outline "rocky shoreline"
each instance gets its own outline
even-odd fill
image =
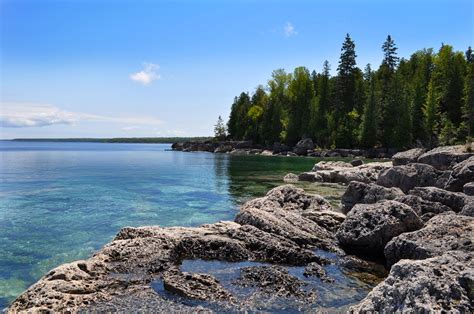
[[[113,240],[89,259],[62,265],[52,270],[15,300],[7,310],[12,313],[38,311],[129,311],[136,310],[194,312],[271,310],[270,305],[284,301],[284,307],[301,311],[320,309],[358,312],[472,312],[474,307],[474,200],[472,184],[474,180],[474,154],[465,150],[464,146],[450,146],[427,151],[412,150],[394,155],[393,162],[367,164],[332,162],[320,162],[308,173],[286,176],[285,181],[335,182],[347,185],[340,211],[334,210],[327,200],[289,184],[272,189],[263,197],[252,200],[242,205],[234,221],[224,221],[193,228],[177,227],[157,227],[123,228]],[[230,283],[210,273],[185,270],[185,262],[198,260],[213,262],[244,263]],[[344,290],[344,297],[351,299],[343,304],[326,302],[326,291],[340,291],[341,278],[366,284],[364,294],[351,297]],[[332,271],[336,266],[344,275],[335,275]]]
[[[191,152],[202,151],[200,152],[223,153],[240,156],[244,155],[285,156],[299,156],[322,157],[340,158],[353,157],[375,158],[377,159],[390,158],[397,152],[396,149],[383,148],[363,149],[318,149],[311,139],[307,138],[301,140],[293,147],[280,143],[274,143],[272,146],[268,147],[257,144],[253,144],[252,141],[206,141],[202,142],[194,141],[172,143],[172,149],[176,151]]]

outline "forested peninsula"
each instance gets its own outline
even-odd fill
[[[430,48],[417,51],[407,59],[397,57],[397,45],[389,34],[382,46],[383,61],[376,70],[368,63],[363,72],[357,65],[356,43],[347,33],[343,43],[336,76],[330,76],[330,64],[325,61],[321,72],[311,71],[305,67],[296,67],[292,73],[287,73],[282,69],[275,70],[266,86],[259,85],[253,93],[243,92],[234,99],[227,125],[227,134],[218,127],[218,135],[235,141],[248,140],[268,147],[277,142],[293,146],[302,138],[311,138],[319,148],[366,148],[381,147],[401,149],[416,146],[428,146],[447,145],[472,141],[474,102],[474,55],[470,46],[466,52],[454,51],[452,46],[443,43],[437,52]]]

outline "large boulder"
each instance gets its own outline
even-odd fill
[[[461,211],[462,209],[472,198],[462,193],[452,192],[439,188],[429,186],[431,187],[417,187],[411,190],[409,194],[413,195],[418,196],[426,200],[433,202],[437,202],[449,207],[454,211],[457,212]]]
[[[290,185],[285,185],[273,189],[264,197],[252,200],[244,204],[234,220],[241,225],[250,225],[266,232],[280,236],[300,245],[309,245],[333,251],[337,251],[337,245],[332,230],[323,227],[315,221],[304,216],[316,211],[331,210],[330,204],[322,197],[305,194],[303,190]]]
[[[463,145],[459,145],[455,146],[443,146],[435,148],[423,154],[418,158],[418,162],[431,165],[436,168],[441,170],[445,170],[462,161],[467,159],[472,156],[474,156],[474,153],[466,151],[466,147]]]
[[[308,138],[307,138],[300,140],[296,145],[292,151],[298,155],[306,155],[308,151],[308,150],[312,150],[316,147],[315,146],[312,140],[312,139]]]
[[[393,238],[403,233],[413,231],[421,228],[423,224],[419,216],[415,213],[411,207],[401,203],[389,200],[384,200],[374,204],[358,204],[353,207],[337,232],[336,236],[342,246],[349,251],[370,253],[372,254],[382,254],[385,245]]]
[[[438,214],[452,210],[451,208],[438,202],[429,201],[415,195],[403,195],[396,198],[394,200],[403,203],[411,207],[421,218],[425,222],[432,218],[434,216]]]
[[[457,215],[451,212],[449,213],[438,215],[429,220],[422,229],[412,232],[402,234],[392,239],[386,246],[384,252],[388,266],[392,265],[402,259],[423,259],[443,254],[448,251],[457,250],[462,250],[468,252],[474,252],[474,218],[467,216]]]
[[[347,165],[339,162],[339,165],[333,166],[327,163],[325,164],[317,163],[313,169],[314,172],[321,177],[323,182],[347,184],[353,181],[368,183],[376,182],[380,173],[387,169],[392,167],[392,162],[376,162],[365,164],[355,167],[347,163]],[[316,169],[322,169],[320,170],[314,170]]]
[[[384,199],[388,200],[392,200],[405,194],[398,188],[388,188],[377,185],[372,183],[368,184],[361,182],[356,181],[352,181],[348,186],[345,192],[342,196],[341,202],[343,206],[342,211],[346,213],[355,205],[359,203],[366,204],[372,204]]]
[[[393,165],[396,166],[405,165],[411,163],[416,163],[417,160],[426,150],[422,148],[414,148],[409,150],[397,153],[392,157],[393,161]]]
[[[446,184],[446,189],[452,191],[463,191],[463,186],[468,183],[474,183],[474,156],[473,156],[453,166],[453,170]]]
[[[403,260],[393,266],[388,277],[371,291],[360,303],[350,308],[350,313],[472,313],[473,307],[472,301],[474,297],[474,255],[470,253],[455,251],[421,261]]]
[[[233,146],[229,144],[222,144],[215,148],[214,153],[224,153],[231,152],[233,150]]]
[[[424,186],[439,186],[438,180],[441,175],[442,174],[433,167],[429,165],[416,163],[400,166],[396,166],[387,170],[380,174],[377,180],[377,184],[387,187],[399,187],[403,192],[407,192],[415,187]]]

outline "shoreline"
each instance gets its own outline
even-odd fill
[[[325,199],[319,196],[306,194],[303,190],[290,185],[285,185],[272,189],[266,196],[251,200],[243,205],[233,222],[220,222],[193,228],[156,226],[122,229],[113,241],[106,245],[89,259],[62,265],[51,271],[16,299],[10,306],[9,311],[49,309],[54,311],[86,309],[125,310],[133,305],[121,303],[120,297],[131,296],[142,305],[171,310],[192,311],[197,308],[164,297],[151,288],[150,283],[160,279],[165,290],[186,299],[202,301],[201,306],[212,304],[219,309],[240,309],[234,299],[240,297],[231,293],[209,274],[187,273],[180,269],[183,260],[253,261],[269,263],[274,266],[251,268],[249,278],[241,268],[240,279],[249,280],[246,285],[255,285],[256,296],[277,291],[288,291],[277,297],[311,300],[312,294],[301,288],[303,284],[285,272],[285,265],[300,266],[323,282],[332,279],[326,265],[336,265],[371,278],[379,267],[361,258],[370,250],[372,257],[383,256],[390,273],[386,279],[404,288],[397,289],[398,299],[389,298],[397,288],[381,280],[364,299],[351,305],[354,311],[375,311],[395,309],[422,310],[416,300],[427,296],[412,294],[421,289],[429,289],[442,298],[442,303],[430,303],[431,309],[458,310],[473,310],[467,301],[470,278],[461,276],[474,268],[473,246],[467,241],[474,230],[472,182],[474,171],[474,154],[463,151],[461,146],[435,148],[431,151],[411,150],[394,155],[393,166],[370,166],[370,177],[364,171],[368,168],[340,162],[318,162],[310,173],[321,178],[321,183],[328,179],[350,178],[347,188],[342,200],[343,213],[336,212]],[[267,288],[259,287],[251,278],[256,277],[257,282],[266,276],[283,278],[283,283],[271,282]],[[338,256],[338,261],[328,260],[314,253],[314,249],[332,252]],[[432,283],[423,280],[433,271],[441,272],[443,280]],[[445,282],[456,282],[450,291],[443,291]],[[255,304],[243,303],[243,310],[251,309]],[[414,251],[405,246],[410,242],[418,246]],[[458,233],[457,240],[452,240],[452,232]],[[450,265],[450,272],[442,266],[446,264]],[[300,181],[300,175],[292,178]]]

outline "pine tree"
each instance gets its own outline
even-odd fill
[[[220,115],[214,128],[214,137],[218,140],[223,140],[225,139],[227,135],[226,133],[226,129],[223,121],[221,117]]]
[[[377,137],[377,112],[375,95],[374,76],[369,63],[365,70],[365,79],[368,84],[367,93],[367,99],[364,108],[362,119],[360,137],[360,142],[362,146],[367,147],[373,147],[376,145]]]
[[[387,66],[392,73],[396,69],[399,59],[397,56],[397,48],[394,41],[393,40],[390,35],[388,35],[386,40],[382,46],[382,51],[383,49],[384,55],[383,64]]]
[[[393,119],[395,110],[392,104],[394,99],[390,100],[389,97],[390,89],[392,85],[392,80],[398,61],[396,54],[397,49],[393,40],[389,34],[386,40],[382,46],[382,49],[384,53],[384,58],[378,72],[380,85],[379,100],[381,112],[380,126],[381,132],[380,131],[382,146],[389,147],[392,145],[394,137],[394,130],[396,126],[396,121]]]

